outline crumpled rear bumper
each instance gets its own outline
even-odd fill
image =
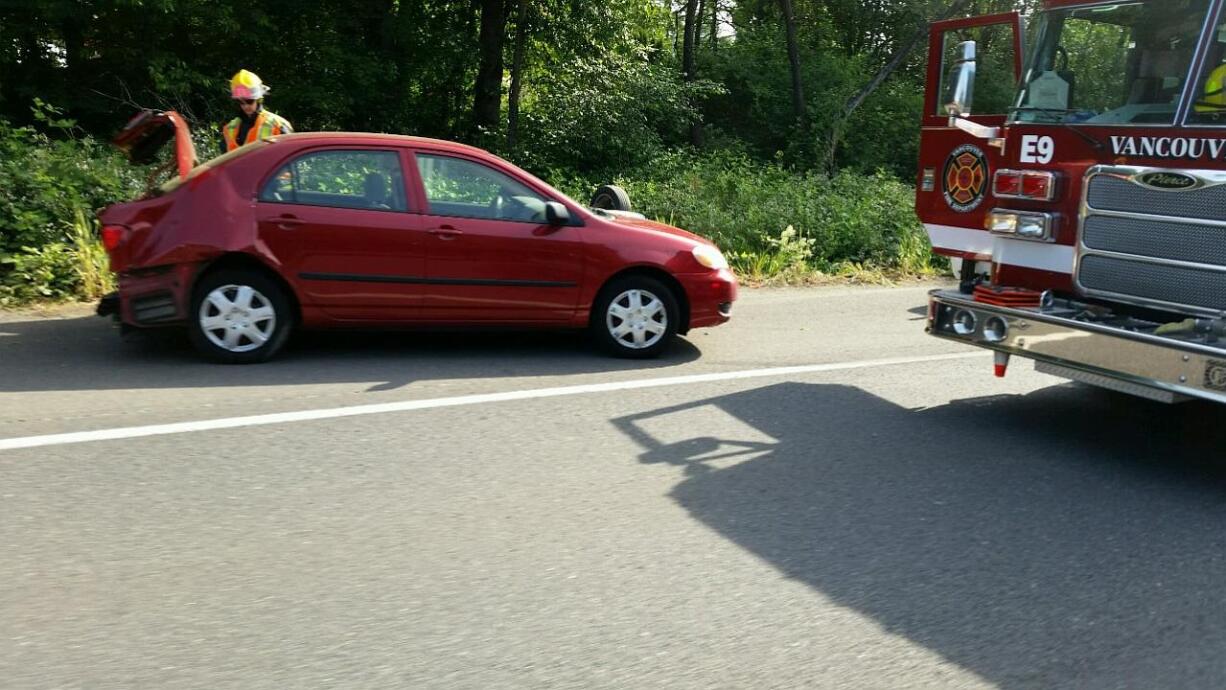
[[[190,288],[200,265],[186,263],[165,266],[122,274],[118,276],[119,290],[104,297],[98,304],[97,313],[101,316],[113,315],[123,323],[139,328],[161,327],[185,322]]]

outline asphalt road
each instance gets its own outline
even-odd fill
[[[667,358],[646,364],[604,359],[573,335],[331,335],[300,338],[280,360],[250,368],[199,364],[181,341],[121,343],[106,321],[88,317],[0,321],[0,443],[22,439],[39,445],[0,451],[0,687],[9,688],[1219,688],[1226,684],[1226,408],[1197,403],[1167,407],[1045,377],[1018,361],[1004,381],[991,377],[991,358],[923,335],[924,288],[746,291],[731,324],[692,335]]]

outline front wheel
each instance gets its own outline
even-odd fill
[[[189,318],[189,333],[193,346],[205,357],[222,363],[243,364],[266,361],[276,354],[286,342],[293,325],[293,317],[289,301],[283,289],[273,280],[257,272],[222,270],[202,278],[194,293]]]
[[[676,297],[668,287],[656,279],[644,276],[632,276],[614,281],[604,288],[593,310],[591,327],[593,336],[603,349],[615,356],[627,358],[651,358],[659,355],[670,345],[678,329],[679,311]]]

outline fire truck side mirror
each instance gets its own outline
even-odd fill
[[[971,115],[972,111],[975,78],[976,74],[976,41],[965,41],[956,46],[956,57],[948,77],[948,88],[945,109],[952,119]]]

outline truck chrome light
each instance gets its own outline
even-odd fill
[[[995,234],[1010,235],[1025,239],[1048,241],[1052,236],[1051,232],[1053,223],[1051,214],[1038,212],[1026,212],[1001,209],[993,209],[987,217],[985,224],[988,230]]]
[[[993,181],[993,193],[997,198],[1020,199],[1039,201],[1051,201],[1055,198],[1056,178],[1054,173],[1041,171],[1023,171],[1002,169],[995,173]]]
[[[1051,201],[1054,197],[1055,182],[1053,173],[1029,173],[1023,174],[1022,189],[1022,196],[1027,199],[1042,201]]]
[[[1003,234],[1015,234],[1017,229],[1018,217],[1016,213],[1004,211],[994,210],[987,215],[986,224],[988,230],[994,233]]]
[[[1003,342],[1007,338],[1009,329],[1006,321],[1002,318],[998,316],[991,316],[985,321],[983,332],[984,337],[988,342],[995,343]]]
[[[993,187],[993,194],[999,198],[1016,198],[1021,195],[1022,187],[1022,173],[1010,170],[999,170],[995,173]]]
[[[954,330],[958,335],[965,336],[971,335],[975,332],[977,325],[977,318],[975,314],[968,310],[962,309],[955,313],[951,322]]]

